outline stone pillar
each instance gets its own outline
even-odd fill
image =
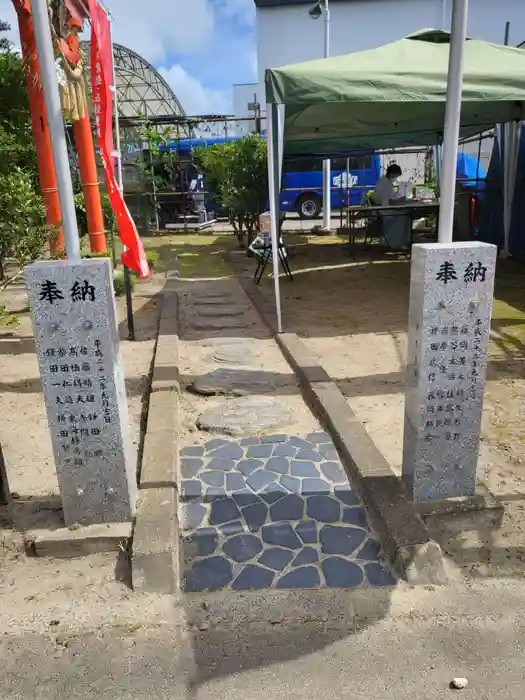
[[[403,462],[403,478],[405,486],[414,502],[475,495],[478,453],[497,249],[492,245],[474,242],[414,245],[412,252]]]
[[[134,517],[136,496],[136,464],[129,433],[128,409],[119,350],[119,339],[110,261],[99,259],[70,264],[66,262],[39,262],[27,267],[26,273],[36,346],[66,525],[77,523],[85,525],[101,523],[130,521]]]

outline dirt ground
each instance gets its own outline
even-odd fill
[[[401,474],[404,409],[404,394],[410,266],[409,259],[378,251],[361,251],[354,262],[342,238],[332,237],[287,236],[294,281],[282,279],[281,288],[284,330],[296,333],[302,337],[338,386],[395,472]],[[479,476],[506,505],[502,528],[497,531],[471,533],[460,528],[443,543],[463,565],[474,559],[472,569],[476,575],[525,575],[525,440],[523,430],[525,415],[525,269],[516,263],[499,261],[493,315],[479,465]],[[269,276],[260,285],[269,298],[273,298],[273,284]],[[246,272],[251,271],[252,263],[239,256],[238,260]]]

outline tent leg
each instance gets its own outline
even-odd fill
[[[278,219],[280,212],[279,202],[280,198],[280,163],[281,159],[279,137],[279,108],[277,104],[267,104],[267,113],[268,151],[268,164],[269,192],[271,223],[270,227],[271,237],[275,296],[278,333],[282,333],[282,321],[279,274],[279,253],[278,242],[279,230]]]
[[[447,89],[443,145],[443,157],[440,182],[440,198],[441,202],[438,235],[438,243],[451,243],[453,239],[453,230],[455,199],[457,159],[461,111],[463,74],[463,58],[468,16],[468,0],[453,0],[452,28],[450,40],[450,50],[447,81]]]

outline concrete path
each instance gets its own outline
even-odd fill
[[[182,600],[160,613],[149,597],[136,597],[137,620],[116,617],[95,629],[76,623],[75,614],[57,629],[20,632],[15,625],[5,628],[0,643],[0,695],[11,700],[241,700],[318,700],[322,697],[393,700],[442,700],[454,693],[447,686],[453,677],[466,676],[470,686],[459,694],[462,700],[519,700],[523,697],[524,611],[525,584],[520,580],[432,590],[399,588],[394,591],[375,590],[368,593],[305,592],[282,592],[264,596],[224,596],[191,603]]]

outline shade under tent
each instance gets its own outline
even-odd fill
[[[295,64],[266,71],[268,150],[272,253],[278,330],[282,332],[278,261],[278,227],[279,195],[283,155],[313,154],[326,157],[338,153],[411,146],[440,146],[443,140],[450,38],[449,33],[430,29],[414,33],[405,38],[378,48],[337,57]],[[525,53],[520,49],[467,38],[464,54],[464,71],[460,136],[464,138],[493,129],[495,124],[505,124],[508,136],[505,140],[505,243],[504,250],[508,252],[508,246],[520,126],[525,117]]]

